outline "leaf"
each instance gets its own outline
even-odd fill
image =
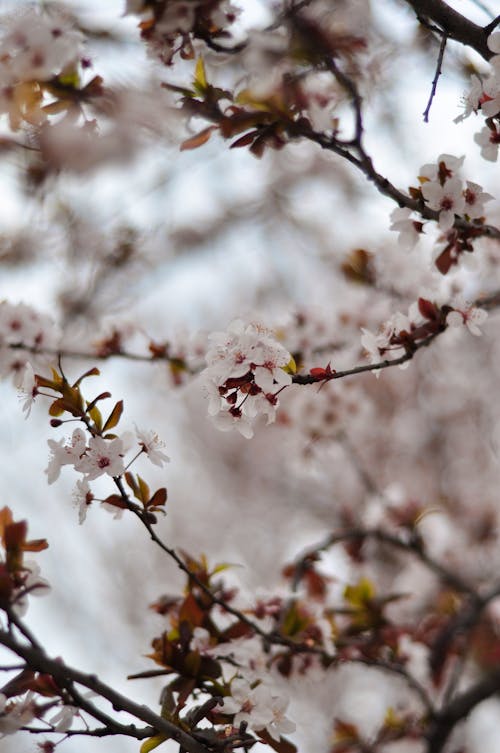
[[[35,552],[39,552],[44,550],[48,548],[48,543],[46,539],[37,539],[35,540],[31,540],[24,543],[23,547],[23,551]]]
[[[141,499],[138,495],[139,491],[138,486],[133,474],[127,471],[125,474],[125,480],[127,484],[132,491],[133,494],[136,498]]]
[[[297,366],[294,358],[291,356],[289,361],[286,365],[282,367],[283,371],[290,374],[296,374],[297,370]]]
[[[344,590],[344,599],[352,606],[356,608],[365,608],[373,599],[375,595],[375,588],[372,582],[364,577],[360,579],[356,585],[347,585]]]
[[[147,508],[154,508],[161,507],[166,504],[167,498],[167,492],[166,488],[159,488],[154,494],[146,505]]]
[[[179,622],[186,621],[192,628],[202,626],[205,619],[205,613],[203,609],[201,609],[192,593],[189,593],[184,600],[179,612]]]
[[[93,367],[87,371],[77,379],[77,380],[73,385],[73,387],[78,387],[83,380],[88,377],[92,376],[96,376],[100,375],[100,371],[97,367]]]
[[[418,299],[418,306],[420,314],[426,319],[432,321],[436,321],[439,317],[439,313],[437,308],[435,304],[428,300],[420,297]]]
[[[259,132],[258,130],[253,130],[237,139],[237,140],[230,145],[230,149],[244,147],[252,144],[255,138]]]
[[[217,126],[209,126],[197,134],[185,140],[180,146],[180,151],[191,150],[195,149],[201,146],[207,142],[211,138],[212,131],[216,130]]]
[[[116,494],[112,494],[103,500],[102,499],[102,504],[108,504],[116,507],[122,509],[127,509],[127,504],[120,495]]]
[[[118,424],[120,419],[123,412],[123,400],[119,400],[116,404],[113,409],[105,423],[102,431],[106,431],[114,427]]]
[[[139,494],[138,499],[146,506],[148,501],[150,498],[150,491],[149,487],[145,481],[137,474],[137,478],[139,486]]]
[[[197,59],[195,70],[194,85],[195,89],[201,93],[205,92],[207,88],[208,84],[206,76],[206,71],[204,63],[202,56]]]
[[[100,432],[102,427],[102,415],[97,406],[93,405],[93,406],[89,411],[88,409],[89,414],[93,421],[97,430]]]
[[[71,107],[73,103],[68,100],[57,100],[49,104],[43,106],[42,109],[44,112],[50,115],[58,114],[62,112],[66,111]]]
[[[140,749],[140,753],[148,753],[153,750],[157,747],[162,743],[169,739],[165,734],[158,734],[144,741],[141,745]]]

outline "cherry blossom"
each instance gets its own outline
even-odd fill
[[[466,156],[458,157],[444,153],[439,155],[435,163],[428,163],[422,166],[419,171],[419,177],[424,178],[428,181],[435,182],[440,179],[443,180],[453,177],[457,171],[461,168]]]
[[[466,188],[463,193],[465,201],[465,213],[472,219],[478,219],[484,215],[484,204],[494,199],[492,195],[484,191],[480,185],[466,180]]]
[[[13,304],[4,300],[0,305],[0,376],[11,376],[16,387],[23,389],[23,383],[26,377],[25,370],[26,366],[29,362],[34,370],[41,372],[46,371],[48,365],[53,359],[42,353],[32,352],[44,348],[55,349],[59,340],[59,334],[51,318],[38,312],[30,306],[23,304]],[[21,344],[32,351],[18,349]],[[25,410],[29,409],[30,402]]]
[[[118,438],[107,440],[99,436],[94,436],[89,441],[89,445],[84,455],[75,464],[75,469],[80,472],[86,475],[88,480],[94,479],[104,474],[114,477],[119,476],[125,471],[122,459],[124,455],[124,447],[122,439]]]
[[[477,75],[473,74],[471,78],[471,85],[469,91],[464,96],[462,100],[464,107],[464,112],[453,120],[456,124],[471,116],[472,112],[477,113],[480,107],[483,94],[483,84]]]
[[[224,431],[235,428],[245,437],[250,438],[253,434],[252,420],[259,415],[267,415],[267,423],[274,421],[278,400],[277,396],[281,389],[291,384],[292,380],[291,374],[284,370],[291,362],[291,354],[273,338],[272,332],[258,325],[252,324],[245,326],[241,320],[235,320],[229,326],[227,332],[216,332],[209,336],[211,346],[206,354],[207,367],[203,373],[206,393],[209,399],[208,413],[214,417],[216,427]]]
[[[76,487],[73,493],[73,497],[74,503],[78,510],[79,523],[83,524],[86,519],[87,511],[94,498],[89,486],[86,478],[77,480]]]
[[[390,218],[392,222],[389,228],[399,233],[398,244],[404,248],[411,249],[415,247],[419,240],[422,232],[422,223],[412,219],[413,211],[404,207],[398,207],[391,212]]]
[[[164,464],[170,462],[170,458],[159,448],[165,447],[165,443],[161,440],[155,432],[151,430],[145,431],[141,431],[136,426],[136,435],[142,450],[153,464],[159,467],[163,467]]]
[[[481,148],[481,156],[488,161],[495,162],[498,157],[498,151],[500,143],[500,130],[494,125],[490,126],[492,127],[486,126],[478,133],[474,135],[474,140]]]
[[[58,732],[67,732],[71,727],[76,716],[79,716],[79,710],[77,707],[69,705],[62,705],[53,717],[47,720],[54,728]]]
[[[480,327],[488,317],[488,312],[482,309],[472,306],[467,307],[467,304],[455,304],[456,308],[447,315],[446,320],[447,324],[452,327],[462,326],[465,325],[468,329],[470,333],[476,336],[481,336],[482,334]]]
[[[270,724],[273,717],[270,709],[271,697],[270,688],[261,683],[254,687],[247,681],[240,678],[235,678],[231,684],[231,696],[224,698],[223,709],[224,713],[235,714],[233,725],[238,728],[242,722],[246,722],[252,729],[258,730],[263,728]]]
[[[22,583],[17,590],[14,596],[13,609],[18,616],[22,616],[27,612],[29,603],[28,600],[28,595],[39,596],[45,596],[51,589],[49,582],[39,574],[41,571],[39,566],[36,562],[29,560],[24,563],[24,574]]]
[[[295,731],[296,727],[295,723],[284,714],[289,704],[289,699],[284,696],[272,696],[270,703],[270,709],[272,713],[272,720],[266,725],[266,729],[273,739],[279,740],[282,735],[290,734]]]
[[[23,400],[22,409],[26,419],[30,416],[32,407],[38,392],[38,388],[35,381],[35,377],[32,365],[28,362],[25,367],[23,378],[19,390],[20,398]]]
[[[463,190],[462,181],[456,177],[452,177],[444,182],[444,185],[434,181],[430,181],[424,182],[421,188],[422,194],[431,209],[439,211],[439,226],[444,232],[453,226],[456,214],[461,215],[465,208],[465,200],[463,194]]]
[[[67,16],[53,11],[49,13],[40,12],[33,8],[29,13],[13,16],[0,43],[0,81],[5,85],[11,85],[23,81],[45,81],[62,72],[77,61],[82,52],[83,35],[69,25]]]
[[[23,699],[16,701],[8,700],[5,695],[0,693],[0,738],[14,733],[34,719],[36,714],[36,707],[33,693],[29,692]]]
[[[48,439],[48,444],[51,451],[51,456],[46,471],[48,478],[48,483],[52,484],[59,478],[61,467],[68,464],[76,466],[80,462],[82,457],[86,450],[86,436],[82,429],[74,429],[69,445],[64,437],[58,441]]]

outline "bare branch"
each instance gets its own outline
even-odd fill
[[[488,27],[482,27],[474,23],[453,9],[442,0],[405,0],[413,9],[418,19],[439,26],[443,34],[450,38],[474,49],[486,60],[490,60],[494,53],[487,47],[487,39],[490,32]]]
[[[445,32],[442,37],[437,62],[435,75],[433,79],[430,96],[426,107],[423,114],[423,118],[426,123],[429,121],[429,114],[436,91],[439,77],[442,71],[442,64],[445,50],[448,38],[448,36]]]

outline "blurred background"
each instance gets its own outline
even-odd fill
[[[444,279],[433,266],[432,232],[411,253],[400,248],[388,225],[393,206],[345,162],[309,143],[293,143],[257,159],[245,149],[232,149],[216,134],[202,148],[181,152],[178,145],[201,125],[184,121],[161,82],[189,84],[194,62],[178,60],[171,69],[149,56],[139,36],[137,16],[123,16],[123,1],[63,3],[84,33],[91,75],[100,75],[119,103],[114,117],[98,112],[102,139],[79,148],[76,142],[61,147],[59,164],[30,147],[30,132],[11,134],[4,121],[0,214],[0,297],[14,303],[21,300],[50,315],[62,327],[66,348],[88,351],[118,328],[129,351],[146,353],[148,339],[169,343],[171,351],[202,365],[207,333],[224,329],[235,316],[274,328],[289,351],[300,354],[305,369],[330,363],[338,370],[364,362],[359,329],[375,329],[395,311],[405,312],[421,293],[443,300],[460,291],[470,300],[500,289],[499,246],[482,240],[479,251]],[[171,463],[161,471],[141,459],[135,467],[153,486],[168,486],[167,515],[157,528],[169,546],[237,565],[227,577],[241,588],[241,604],[283,587],[282,565],[338,525],[384,523],[388,508],[414,500],[436,513],[423,519],[422,530],[433,554],[477,578],[485,577],[497,568],[499,409],[496,397],[500,363],[500,344],[494,339],[498,318],[492,311],[480,339],[464,330],[449,331],[405,371],[390,369],[377,380],[372,374],[336,381],[321,389],[295,386],[284,391],[276,425],[259,427],[253,440],[218,432],[208,418],[200,377],[184,378],[179,386],[168,366],[111,359],[99,365],[102,376],[88,384],[93,393],[107,389],[126,404],[121,429],[152,428],[163,438]],[[81,527],[72,499],[76,476],[66,467],[55,484],[47,486],[48,439],[69,435],[68,428],[52,429],[41,398],[25,421],[13,385],[1,383],[0,461],[4,504],[29,521],[31,536],[47,538],[51,547],[37,559],[53,590],[46,598],[31,600],[27,620],[49,653],[97,676],[155,709],[162,682],[149,680],[126,681],[126,675],[153,667],[145,655],[164,623],[147,607],[161,594],[178,592],[184,582],[173,563],[155,549],[134,520],[115,520],[95,504]],[[359,76],[365,107],[366,146],[378,170],[403,189],[416,184],[419,168],[444,153],[466,156],[463,175],[499,197],[498,165],[483,160],[473,139],[477,118],[454,124],[472,70],[486,71],[486,64],[460,45],[449,44],[429,123],[422,122],[440,47],[432,35],[418,26],[407,4],[396,0],[338,1],[332,11],[339,29],[369,39]],[[342,713],[371,728],[401,688],[382,684],[379,674],[353,669],[348,684],[343,672],[298,681],[290,715],[297,723],[301,753],[328,750],[332,717]],[[407,614],[431,598],[437,585],[407,561],[396,572],[381,561],[376,571],[380,586],[419,594]],[[482,706],[471,716],[466,732],[470,753],[500,753],[499,740]],[[245,0],[234,32],[238,39],[271,23],[272,3]],[[243,74],[213,52],[203,52],[210,81],[236,80]],[[337,553],[323,561],[339,594],[352,575],[347,558]],[[493,3],[465,1],[449,3],[479,24],[489,23]],[[35,751],[36,741],[18,735],[0,742],[6,753]],[[64,743],[65,749],[86,753],[103,748],[101,741],[77,739]],[[96,362],[63,358],[67,376],[75,378]],[[109,739],[106,751],[137,751],[137,742]],[[5,25],[28,3],[2,1]],[[499,224],[498,200],[488,203],[488,222]]]

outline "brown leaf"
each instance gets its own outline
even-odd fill
[[[210,138],[213,131],[217,129],[217,126],[210,126],[205,129],[191,137],[187,139],[182,143],[180,147],[180,151],[191,150],[195,149],[201,146],[207,142]]]

